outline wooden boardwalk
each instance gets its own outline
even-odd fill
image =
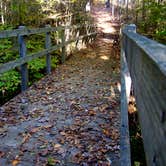
[[[94,9],[93,13],[97,19],[96,21],[99,28],[100,34],[95,43],[88,48],[77,51],[65,64],[58,66],[52,74],[45,77],[31,87],[25,92],[20,94],[0,108],[0,165],[4,166],[9,165],[31,166],[58,165],[68,166],[71,165],[96,165],[107,166],[111,165],[118,166],[120,155],[119,134],[120,120],[120,94],[119,90],[120,80],[120,62],[118,52],[112,49],[113,41],[113,37],[116,37],[117,23],[111,23],[109,9],[101,8],[103,9]]]

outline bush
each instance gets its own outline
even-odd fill
[[[2,104],[20,92],[20,82],[21,84],[20,68],[18,67],[15,69],[7,72],[1,75],[0,76],[0,105]],[[17,43],[16,39],[2,39],[0,43],[0,64],[3,64],[16,59],[19,57],[18,50],[18,46],[16,43],[13,47],[12,42]],[[38,58],[28,63],[29,81],[29,85],[30,85],[44,76],[45,72],[46,64],[45,55],[44,57]],[[28,54],[38,52],[44,49],[44,34],[39,34],[41,35],[34,35],[27,38],[27,52]],[[54,52],[51,56],[52,56],[51,63],[52,68],[55,68],[58,62],[57,53],[58,52]],[[4,27],[0,26],[0,29],[4,30],[7,27],[3,26]]]

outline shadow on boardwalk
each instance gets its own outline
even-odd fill
[[[60,65],[52,74],[45,77],[40,81],[29,88],[27,92],[19,95],[4,105],[0,110],[0,165],[4,166],[9,165],[29,166],[60,165],[66,166],[75,165],[99,165],[104,166],[115,165],[119,165],[119,103],[120,103],[118,86],[120,77],[119,70],[119,57],[112,52],[112,41],[111,37],[100,35],[92,46],[86,49],[81,50],[75,53],[64,65]],[[103,9],[101,10],[95,9],[93,15],[99,13],[97,22],[100,30],[105,34],[113,33],[113,28],[110,21],[109,12]]]

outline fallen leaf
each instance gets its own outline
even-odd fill
[[[43,127],[46,129],[48,129],[53,127],[53,125],[47,125]]]
[[[55,144],[54,147],[54,149],[57,149],[61,147],[61,144]]]
[[[32,129],[31,128],[30,134],[33,134],[37,132],[41,129],[40,127],[36,127]]]
[[[42,145],[38,148],[43,149],[47,147],[47,145],[45,144],[43,145]]]
[[[47,166],[55,166],[55,164],[60,163],[60,161],[55,159],[51,157],[50,156],[47,160]]]
[[[89,110],[88,113],[91,117],[92,116],[96,115],[95,111],[93,110]]]
[[[20,161],[18,159],[14,159],[12,162],[12,166],[14,166],[18,165]]]
[[[67,134],[64,132],[60,132],[61,135],[64,136]]]
[[[108,137],[110,136],[110,131],[105,129],[103,129],[103,133]]]
[[[5,132],[7,132],[7,129],[3,128],[0,128],[0,135],[4,133]]]
[[[21,144],[23,144],[28,141],[28,140],[31,136],[29,133],[25,135],[24,136],[22,141]]]

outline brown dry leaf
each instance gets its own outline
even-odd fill
[[[55,144],[54,147],[54,152],[55,150],[58,154],[62,155],[63,158],[66,154],[66,151],[62,146],[61,144]]]
[[[111,137],[111,138],[115,140],[119,138],[118,132],[117,134],[115,131],[113,131]]]
[[[15,158],[12,162],[12,166],[15,166],[19,164],[20,160],[16,159]]]
[[[110,106],[106,104],[102,104],[104,105],[101,105],[100,110],[102,112],[103,112]]]
[[[77,145],[80,143],[80,140],[76,138],[75,137],[74,144]]]
[[[63,149],[61,144],[55,144],[54,147],[54,149],[57,153],[63,155],[61,156],[65,156],[66,151],[64,150],[66,149]]]
[[[105,154],[107,151],[108,153],[108,149],[104,148],[100,150],[102,151],[100,152],[103,152]]]
[[[0,134],[1,134],[8,131],[6,130],[8,129],[3,128],[0,128]]]
[[[64,136],[67,134],[64,132],[60,132],[61,135]]]
[[[51,125],[47,125],[43,127],[46,129],[48,129],[53,127],[53,125],[49,124]]]
[[[32,134],[37,132],[42,128],[40,127],[36,127],[32,129],[31,128],[30,134]]]
[[[116,117],[116,116],[114,112],[110,112],[110,119],[112,119]]]
[[[129,104],[128,109],[129,113],[131,114],[136,112],[136,108],[133,104]]]
[[[62,144],[66,143],[64,142],[66,141],[62,138],[59,138],[59,142]]]
[[[61,144],[55,144],[54,147],[55,150],[59,149],[61,146]]]
[[[96,115],[96,112],[93,110],[89,110],[88,113],[91,117],[92,116]]]
[[[59,154],[64,154],[65,153],[65,149],[61,148],[59,148],[57,152]]]
[[[103,129],[103,133],[108,137],[110,136],[110,131],[105,129]]]
[[[81,152],[78,152],[74,154],[72,158],[72,161],[75,163],[79,164],[81,160],[80,160],[82,156]]]
[[[23,144],[28,141],[28,140],[31,136],[31,134],[27,133],[29,134],[24,135],[23,139],[21,144]]]
[[[47,165],[51,165],[49,166],[55,165],[60,163],[60,161],[51,157],[50,156],[47,160]]]
[[[45,139],[41,137],[39,137],[38,140],[39,141],[43,142],[44,144],[48,144],[48,140]]]

